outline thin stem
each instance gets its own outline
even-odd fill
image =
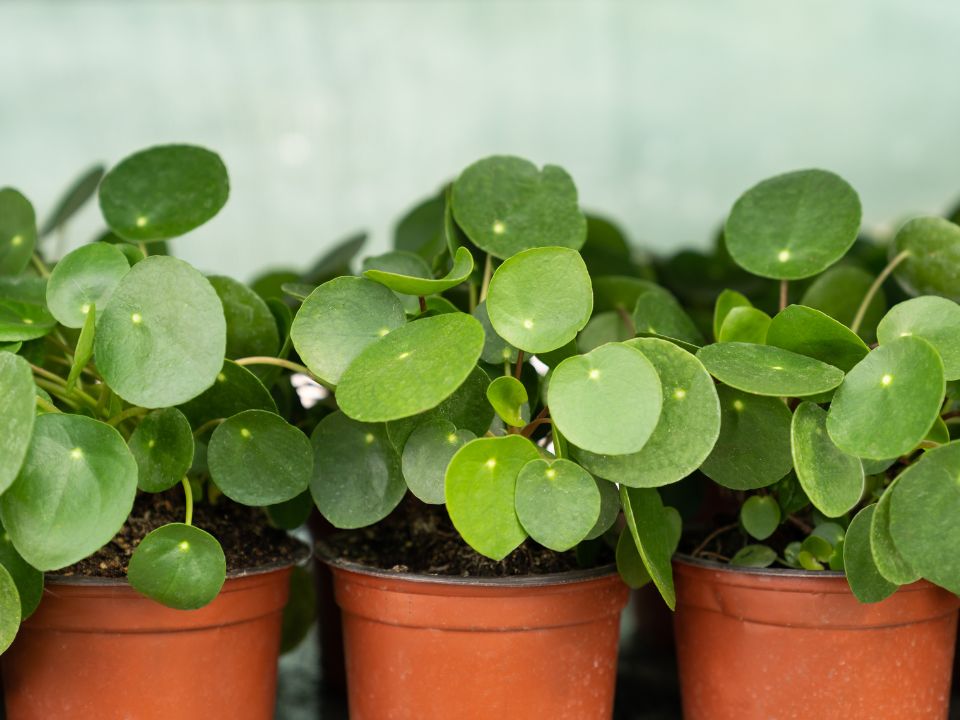
[[[788,293],[789,285],[787,279],[781,279],[780,284],[779,308],[782,312],[787,306],[788,302]]]
[[[492,256],[487,253],[484,267],[483,276],[480,292],[479,299],[482,303],[486,299],[488,288],[492,275]]]
[[[55,374],[45,369],[31,363],[30,365],[34,374],[65,387],[66,387],[66,380]]]
[[[134,406],[122,411],[115,416],[107,420],[107,424],[115,427],[124,421],[128,419],[145,415],[150,411],[145,408]]]
[[[57,398],[75,410],[80,410],[80,404],[68,394],[62,386],[41,378],[34,378],[35,384]]]
[[[870,304],[882,285],[896,267],[906,259],[910,254],[910,250],[903,250],[892,259],[876,278],[868,290],[861,303],[851,324],[850,328],[854,333],[858,332]]]
[[[521,348],[518,352],[518,355],[515,368],[515,377],[518,381],[521,376],[524,360],[524,352]]]
[[[49,278],[51,273],[47,266],[37,253],[33,253],[31,259],[32,263],[40,275],[45,278]]]
[[[544,422],[549,422],[548,415],[549,411],[548,407],[545,406],[532,421],[525,426],[520,433],[526,437],[530,436],[535,428]]]
[[[39,396],[36,396],[36,405],[47,412],[54,412],[58,413],[63,412],[58,408],[54,404]]]
[[[225,421],[225,418],[215,418],[217,419],[212,419],[203,424],[193,431],[194,437],[199,437],[209,430],[217,426]]]
[[[723,534],[739,527],[739,523],[732,523],[716,529],[711,533],[692,551],[691,555],[694,557],[704,553],[705,548],[716,538]]]
[[[148,250],[146,242],[138,242],[138,246],[139,250],[143,253],[144,257],[148,257],[150,254]]]
[[[713,558],[723,562],[730,562],[731,558],[730,558],[719,553],[708,551],[701,551],[700,555],[704,557]]]
[[[630,314],[624,307],[618,305],[616,309],[618,314],[632,337],[636,337],[637,333],[635,322]]]
[[[419,306],[421,313],[427,311],[426,297],[422,296],[418,296]]]
[[[788,515],[787,520],[792,524],[807,534],[812,533],[814,528],[807,523],[792,515]]]
[[[477,287],[472,281],[468,283],[469,303],[469,308],[472,315],[477,305]]]
[[[38,385],[52,392],[47,385],[57,388],[59,396],[65,399],[71,398],[80,400],[91,409],[95,411],[97,407],[97,403],[95,399],[83,391],[76,388],[67,391],[65,380],[57,375],[35,365],[31,364],[31,367],[35,376],[35,381]]]
[[[234,360],[235,363],[242,366],[253,365],[271,365],[281,367],[308,376],[316,382],[329,389],[333,389],[331,385],[314,375],[306,366],[286,359],[267,356],[252,356]]]
[[[193,496],[191,484],[187,477],[183,477],[181,483],[184,489],[186,509],[184,522],[187,526],[192,525],[193,511]]]

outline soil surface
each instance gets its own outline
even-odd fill
[[[462,539],[450,520],[444,506],[428,505],[408,496],[392,514],[378,524],[359,530],[336,534],[324,539],[324,543],[343,559],[376,568],[398,572],[467,577],[498,577],[547,574],[583,569],[574,550],[560,553],[548,549],[528,539],[502,561],[495,561],[478,554]],[[613,552],[605,546],[588,568],[613,563]]]
[[[221,544],[226,555],[227,574],[285,562],[294,563],[303,559],[306,551],[302,543],[295,540],[285,532],[269,526],[263,510],[240,505],[223,498],[215,505],[197,502],[194,507],[193,524],[213,535]],[[134,508],[127,522],[113,540],[93,555],[54,574],[65,576],[90,576],[116,578],[125,576],[129,559],[140,540],[153,530],[168,523],[183,522],[185,511],[182,489],[178,486],[170,491],[154,494],[138,493]]]

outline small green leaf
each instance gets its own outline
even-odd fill
[[[877,338],[882,345],[903,336],[915,336],[926,340],[936,349],[944,364],[945,380],[960,380],[960,307],[954,301],[934,296],[926,296],[911,299],[894,306],[883,318],[877,328]]]
[[[408,282],[419,278],[424,281],[432,279],[432,272],[430,267],[422,257],[414,253],[402,251],[391,251],[381,255],[368,257],[363,260],[362,267],[364,275],[371,271],[378,271],[384,273],[384,277],[406,278]],[[419,312],[419,303],[417,298],[404,293],[396,292],[395,294],[407,313],[412,315]]]
[[[491,364],[501,364],[505,362],[515,363],[518,356],[518,350],[497,334],[490,322],[486,307],[486,301],[482,301],[477,305],[472,314],[481,324],[484,328],[485,338],[484,346],[481,355],[483,362]]]
[[[397,250],[413,252],[430,261],[443,250],[445,243],[442,235],[445,207],[444,192],[437,196],[429,198],[415,206],[400,219],[395,228],[394,235],[394,246]]]
[[[796,560],[803,569],[813,571],[820,571],[824,570],[824,566],[810,551],[801,549],[797,554]]]
[[[790,440],[791,412],[780,399],[746,394],[720,384],[717,389],[721,407],[721,430],[714,448],[700,468],[705,474],[719,484],[735,490],[755,489],[772,485],[792,469],[792,461]]]
[[[310,490],[320,512],[335,527],[346,529],[363,527],[383,519],[399,504],[407,489],[402,475],[400,458],[389,439],[383,425],[358,423],[338,411],[324,417],[316,427],[311,437],[314,454],[313,469]]]
[[[36,414],[36,396],[31,367],[27,361],[21,357],[5,351],[0,351],[0,396],[3,410],[0,414],[0,496],[5,492],[16,479],[26,456],[30,445]]]
[[[87,557],[111,540],[125,522],[132,508],[137,485],[137,464],[119,433],[108,425],[81,415],[50,413],[36,417],[31,443],[18,478],[0,498],[0,517],[16,549],[29,564],[42,571],[60,569]]]
[[[522,416],[523,406],[528,403],[528,396],[524,385],[518,380],[511,376],[502,376],[494,379],[487,389],[487,399],[500,417],[506,424],[516,427],[522,427],[529,421]]]
[[[802,551],[809,553],[815,559],[820,562],[828,562],[833,553],[834,545],[830,542],[819,535],[810,535],[802,542],[801,547]],[[823,569],[821,568],[807,568],[810,569]]]
[[[269,392],[263,384],[252,372],[230,360],[226,360],[212,386],[197,397],[178,407],[188,419],[192,427],[197,428],[213,420],[227,418],[246,410],[261,410],[277,413],[277,406]]]
[[[621,507],[619,489],[614,483],[598,478],[594,478],[600,495],[600,512],[596,523],[584,539],[591,540],[601,536],[611,528],[619,518]]]
[[[436,279],[413,276],[377,269],[368,269],[363,272],[364,276],[389,288],[395,292],[406,295],[419,296],[425,296],[444,292],[465,282],[473,271],[474,262],[470,253],[464,246],[457,249],[452,269],[442,278]]]
[[[15,582],[6,568],[0,565],[0,654],[6,651],[13,641],[18,631],[21,621],[21,603]]]
[[[675,522],[663,505],[657,490],[621,487],[621,500],[627,524],[643,563],[662,597],[671,610],[675,609],[676,599],[671,562],[676,546],[673,541]]]
[[[919,337],[904,336],[878,347],[849,372],[834,397],[827,417],[827,428],[831,438],[838,447],[853,455],[877,460],[907,454],[922,440],[938,416],[944,393],[943,364],[935,349]]]
[[[139,468],[138,487],[145,492],[163,492],[180,482],[190,468],[194,457],[195,446],[190,424],[186,417],[177,408],[165,408],[150,413],[143,418],[130,437],[129,446]]]
[[[837,387],[843,381],[844,373],[835,367],[808,357],[772,346],[735,342],[713,344],[701,348],[696,355],[711,374],[725,384],[751,394],[779,397],[800,397],[819,394]]]
[[[95,305],[90,307],[78,338],[73,360],[69,373],[66,386],[67,390],[72,390],[83,371],[92,358],[94,351],[97,313]]]
[[[880,572],[875,562],[871,544],[871,525],[877,505],[869,505],[858,512],[849,525],[843,544],[843,553],[844,567],[850,587],[857,599],[865,603],[878,602],[890,596],[897,589],[897,585],[887,580]]]
[[[455,453],[468,442],[477,436],[469,430],[458,430],[453,423],[443,419],[435,418],[424,422],[416,427],[404,444],[401,457],[403,476],[410,491],[423,502],[434,504],[441,504],[445,502],[444,486],[446,469]]]
[[[715,340],[719,341],[720,331],[727,316],[733,308],[742,307],[752,307],[751,303],[747,297],[738,291],[729,289],[725,289],[717,297],[714,308],[713,323],[713,331]]]
[[[544,247],[524,251],[511,257],[498,267],[491,280],[486,301],[491,324],[499,335],[512,345],[530,353],[541,353],[555,350],[573,339],[589,320],[593,309],[593,298],[590,278],[585,264],[577,251],[559,247]]]
[[[180,523],[171,523],[152,530],[137,546],[130,559],[127,576],[132,587],[142,594],[168,607],[183,610],[198,609],[208,604],[216,598],[226,578],[226,565],[224,552],[219,543],[212,535],[198,528]]]
[[[18,190],[7,187],[0,189],[0,275],[19,275],[27,266],[36,246],[37,234],[35,213],[31,203]]]
[[[306,523],[315,506],[310,491],[306,490],[295,497],[280,503],[269,505],[265,508],[272,524],[277,527],[287,530],[294,530]]]
[[[54,268],[48,281],[46,297],[49,310],[59,322],[68,327],[81,328],[89,311],[95,307],[102,311],[106,306],[115,288],[126,273],[131,269],[125,256],[116,246],[105,243],[91,243],[80,247],[65,256]]]
[[[859,267],[846,265],[831,268],[815,279],[804,293],[801,300],[801,305],[818,310],[849,327],[874,280],[874,276]],[[875,336],[875,330],[886,309],[886,295],[881,287],[871,300],[858,333],[863,340],[871,341]]]
[[[910,295],[937,295],[960,302],[960,226],[940,217],[920,217],[909,221],[900,229],[895,237],[890,250],[892,256],[906,251],[910,255],[897,266],[893,276]]]
[[[217,154],[205,149],[189,145],[167,145],[150,148],[128,156],[108,172],[99,185],[99,200],[102,213],[110,229],[122,238],[134,242],[150,242],[180,236],[207,222],[224,206],[229,194],[229,183],[225,166]]]
[[[771,548],[765,545],[759,544],[751,544],[740,549],[731,559],[730,564],[736,566],[743,567],[764,568],[768,567],[774,563],[777,557],[776,552]]]
[[[263,299],[247,286],[231,278],[223,276],[209,276],[208,279],[221,301],[226,323],[226,357],[233,359],[254,356],[274,356],[278,351],[280,344],[278,329],[272,313]]]
[[[47,218],[40,231],[40,236],[46,236],[58,228],[62,227],[96,192],[105,171],[104,167],[98,164],[89,168],[73,182],[66,192],[61,197],[54,209]]]
[[[737,200],[725,224],[724,235],[726,247],[736,263],[753,274],[776,279],[801,279],[820,273],[845,255],[855,241],[860,226],[861,208],[859,199],[852,187],[837,175],[823,170],[812,169],[788,173],[767,179],[750,189]]]
[[[790,305],[775,316],[769,327],[766,338],[767,344],[809,357],[834,366],[845,372],[851,369],[867,355],[869,349],[860,337],[844,325],[819,310],[799,305]]]
[[[632,312],[633,321],[638,334],[652,334],[674,338],[686,342],[698,345],[703,344],[703,336],[692,320],[672,294],[661,288],[642,293],[637,300]]]
[[[0,567],[5,568],[15,583],[20,602],[20,620],[26,620],[36,609],[41,601],[44,584],[44,578],[43,573],[29,565],[16,550],[7,534],[0,524]],[[0,618],[2,618],[2,608],[0,608]]]
[[[550,383],[549,406],[554,423],[567,439],[576,446],[595,453],[617,455],[637,452],[641,450],[655,429],[661,413],[662,393],[659,377],[655,368],[641,351],[623,344],[608,344],[583,355],[569,358],[560,363],[553,372]]]
[[[313,455],[309,439],[300,431],[276,414],[260,410],[247,410],[229,418],[214,430],[208,446],[208,463],[212,479],[226,496],[245,505],[260,506],[279,503],[297,496],[308,487],[313,469]]]
[[[585,353],[611,342],[621,342],[629,340],[635,337],[632,318],[627,324],[618,312],[608,311],[594,314],[576,338],[576,345],[580,353]]]
[[[600,514],[601,500],[597,484],[589,473],[572,461],[561,459],[551,461],[536,459],[523,466],[517,478],[515,504],[516,514],[524,529],[535,541],[548,548],[558,552],[566,551],[583,540],[596,524]]]
[[[435,407],[452,394],[467,378],[479,359],[484,341],[483,327],[467,314],[445,314],[417,320],[397,329],[366,348],[356,357],[341,377],[337,392],[337,400],[342,411],[352,418],[364,422],[383,422],[415,415]],[[403,393],[397,393],[396,388],[403,388]]]
[[[771,322],[770,316],[758,309],[751,307],[734,307],[728,312],[718,335],[718,342],[736,342],[762,344],[766,342],[767,335]]]
[[[791,442],[794,465],[800,483],[813,505],[827,517],[839,517],[853,508],[860,500],[864,491],[864,472],[860,460],[837,447],[827,433],[827,412],[812,402],[803,402],[795,409],[791,429]]]
[[[578,205],[577,190],[570,176],[560,167],[548,164],[541,170],[527,160],[510,156],[493,156],[479,161],[466,168],[453,184],[451,200],[454,218],[473,243],[486,252],[500,258],[507,258],[526,249],[547,246],[558,246],[579,249],[586,240],[587,222]]]
[[[448,512],[454,525],[465,541],[476,551],[494,560],[502,560],[528,536],[514,510],[517,479],[522,468],[528,463],[539,458],[539,453],[535,445],[519,435],[509,435],[504,437],[480,438],[471,441],[457,451],[447,468],[445,480],[445,492]]]
[[[748,498],[741,507],[740,514],[741,523],[748,534],[758,540],[764,540],[771,536],[779,525],[781,517],[780,509],[775,497],[768,495],[764,496],[754,495]]]
[[[151,256],[137,264],[122,278],[98,321],[95,348],[96,363],[107,384],[124,400],[143,407],[154,408],[180,404],[197,396],[213,384],[223,364],[226,344],[226,326],[222,305],[212,286],[199,272],[183,261],[167,256]]]
[[[638,299],[647,292],[663,292],[663,288],[648,280],[627,276],[605,276],[592,279],[594,299],[594,313],[613,311],[631,313],[635,309]]]

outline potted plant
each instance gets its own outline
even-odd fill
[[[700,469],[718,488],[712,512],[691,523],[674,565],[677,597],[675,628],[684,714],[686,718],[853,717],[947,717],[960,588],[957,518],[960,508],[960,444],[956,440],[956,384],[960,373],[960,227],[938,217],[920,217],[903,224],[889,246],[889,264],[863,287],[841,262],[857,238],[862,211],[855,191],[836,174],[808,169],[767,179],[740,196],[726,221],[723,240],[732,259],[747,272],[779,283],[779,309],[768,315],[739,292],[725,291],[716,299],[712,343],[691,349],[718,383],[721,421],[719,439]],[[908,298],[886,309],[879,296],[891,277]]]
[[[32,205],[15,189],[0,190],[0,474],[0,637],[7,716],[12,720],[58,717],[272,717],[281,621],[292,565],[304,556],[304,547],[268,525],[260,508],[268,506],[275,517],[288,517],[305,505],[313,457],[307,436],[282,418],[269,388],[291,363],[285,360],[290,313],[284,304],[267,303],[242,284],[226,277],[206,277],[185,262],[153,251],[211,219],[228,199],[228,178],[221,159],[212,152],[192,145],[154,147],[126,158],[103,177],[80,184],[52,227],[58,226],[95,186],[109,233],[48,267],[37,250],[38,235]]]

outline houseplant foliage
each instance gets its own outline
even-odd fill
[[[56,572],[90,556],[110,541],[126,522],[138,493],[158,493],[181,484],[185,498],[183,522],[167,524],[145,536],[134,551],[128,567],[128,581],[139,592],[171,608],[198,609],[215,598],[225,580],[225,557],[217,539],[193,523],[193,503],[213,501],[265,506],[289,502],[306,491],[313,462],[308,437],[281,417],[269,388],[284,365],[290,312],[282,303],[268,302],[231,277],[206,277],[184,261],[166,255],[165,240],[185,234],[212,218],[225,204],[230,190],[226,170],[218,155],[196,146],[171,145],[151,148],[127,157],[107,173],[96,167],[81,179],[38,233],[33,208],[24,196],[12,188],[0,189],[0,394],[4,399],[0,425],[0,651],[9,645],[20,624],[39,604],[45,572]],[[70,214],[95,190],[110,233],[67,254],[52,267],[43,260],[42,236],[65,224]]]

